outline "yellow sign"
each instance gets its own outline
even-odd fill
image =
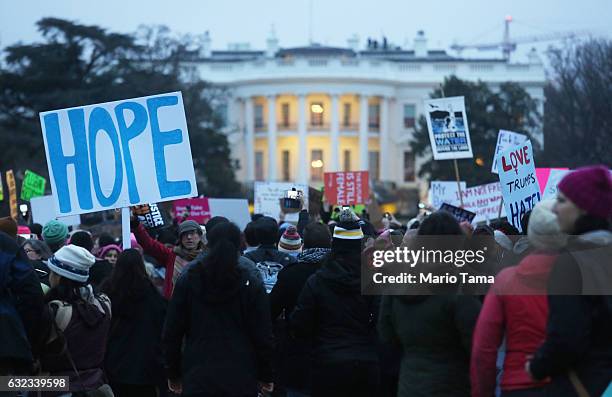
[[[16,187],[14,175],[12,170],[6,171],[6,179],[8,188],[10,208],[11,217],[16,220],[18,219],[17,196],[16,191]]]

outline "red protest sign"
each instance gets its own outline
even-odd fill
[[[327,201],[333,205],[346,205],[365,204],[369,197],[369,175],[368,171],[359,171],[355,172],[333,172],[324,174],[325,186],[325,196]]]
[[[182,199],[173,201],[173,206],[175,217],[181,220],[193,220],[202,225],[206,223],[211,217],[210,209],[209,205],[208,198],[192,198],[188,199]]]

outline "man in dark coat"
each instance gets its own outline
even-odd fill
[[[270,295],[271,311],[273,320],[281,317],[282,324],[286,326],[287,317],[293,310],[304,285],[310,276],[319,270],[331,251],[331,237],[328,226],[314,222],[307,225],[303,232],[304,242],[303,251],[298,255],[296,263],[290,263],[280,271],[277,282]],[[277,336],[279,340],[279,349],[278,382],[286,388],[296,390],[304,394],[310,389],[310,345],[305,341],[290,336],[286,329],[282,326],[282,334]]]
[[[312,396],[376,396],[378,385],[378,363],[375,324],[378,302],[374,297],[361,295],[361,250],[363,233],[357,220],[346,214],[341,214],[340,221],[334,228],[332,251],[329,258],[318,272],[309,278],[302,291],[290,320],[291,330],[297,335],[311,340],[314,346],[314,359],[312,373]]]

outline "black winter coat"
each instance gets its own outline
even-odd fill
[[[334,363],[350,361],[377,361],[376,334],[376,320],[378,309],[378,300],[374,297],[361,295],[359,263],[343,263],[329,259],[320,270],[309,278],[301,292],[290,320],[291,329],[298,336],[309,338],[313,342],[315,363]]]
[[[159,293],[153,284],[147,282],[140,291],[135,291],[129,302],[117,303],[113,302],[113,314],[107,346],[105,361],[105,369],[110,382],[137,385],[155,385],[164,384],[164,371],[161,344],[162,330],[165,318],[167,302]]]
[[[571,241],[569,247],[572,253],[565,252],[561,254],[553,266],[549,281],[549,314],[546,340],[537,352],[530,364],[531,372],[538,380],[551,375],[553,381],[547,388],[548,394],[563,396],[575,393],[567,375],[568,371],[573,370],[592,396],[600,396],[612,381],[612,295],[577,295],[596,288],[595,283],[600,282],[602,291],[609,290],[611,273],[609,269],[612,265],[612,233],[605,231],[597,231],[584,234]],[[556,293],[565,293],[574,295],[556,295]]]
[[[280,316],[275,330],[278,346],[278,382],[284,386],[302,390],[308,390],[310,379],[310,364],[312,348],[309,341],[295,337],[288,332],[288,316],[293,310],[304,285],[310,276],[319,270],[329,254],[330,249],[314,248],[305,250],[297,256],[298,262],[289,264],[279,272],[278,280],[270,294],[270,299],[272,318],[276,319]]]
[[[401,346],[403,354],[398,389],[398,396],[429,397],[427,396],[452,397],[470,396],[470,384],[469,371],[472,333],[480,310],[480,303],[476,297],[470,296],[444,295],[415,296],[384,296],[382,302],[379,321],[379,332],[382,340]]]
[[[240,279],[233,288],[218,288],[209,280],[202,276],[201,265],[197,265],[177,281],[172,298],[169,304],[163,335],[163,347],[167,368],[168,378],[182,381],[184,395],[197,394],[203,396],[257,396],[258,381],[271,382],[273,378],[271,362],[273,346],[268,296],[261,281],[251,275],[244,269],[239,268]]]

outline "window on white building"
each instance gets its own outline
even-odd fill
[[[263,181],[264,179],[264,155],[262,151],[256,151],[255,154],[255,180],[258,181]]]
[[[281,108],[281,112],[282,126],[286,128],[289,127],[290,123],[290,104],[288,103],[282,103]]]
[[[371,179],[375,181],[379,180],[380,170],[380,158],[379,151],[370,151],[368,152],[369,164],[369,173],[370,179]]]
[[[414,153],[409,151],[405,151],[404,154],[404,182],[415,182],[415,157]]]
[[[343,124],[342,122],[343,127],[349,127],[351,123],[351,104],[349,103],[344,103],[343,106]]]
[[[290,154],[289,150],[283,150],[282,153],[282,180],[285,181],[289,181],[291,180],[290,175]]]
[[[377,130],[380,128],[380,105],[378,104],[369,104],[368,107],[368,124],[370,129]]]
[[[323,103],[319,102],[312,102],[310,108],[310,122],[311,126],[323,126],[324,114],[324,110]]]
[[[217,107],[217,113],[220,119],[221,125],[221,127],[226,127],[228,124],[228,108],[227,104],[219,104]]]
[[[416,108],[414,104],[404,104],[403,111],[403,122],[404,128],[411,128],[415,127],[416,121]]]
[[[319,149],[315,149],[311,151],[311,179],[314,181],[323,181],[324,170],[323,155],[323,151]]]
[[[263,105],[261,104],[256,104],[254,107],[254,115],[255,119],[254,121],[255,127],[256,129],[265,127],[264,126],[264,116]]]
[[[351,151],[349,150],[344,150],[343,159],[343,170],[344,172],[348,172],[351,171]]]

